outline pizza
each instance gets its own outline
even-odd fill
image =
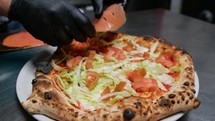
[[[120,33],[110,32],[97,33],[96,37],[88,39],[86,42],[78,42],[74,40],[68,45],[59,47],[53,54],[47,62],[48,63],[38,64],[35,73],[35,77],[32,81],[32,94],[21,104],[27,111],[34,114],[42,114],[54,119],[64,121],[78,121],[87,120],[110,121],[130,120],[151,121],[163,119],[179,112],[187,112],[197,108],[201,104],[195,95],[195,80],[194,76],[195,72],[191,56],[184,50],[179,48],[163,39],[151,36],[137,36]]]

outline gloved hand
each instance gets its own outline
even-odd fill
[[[122,3],[123,6],[125,6],[127,1],[125,0],[91,0],[92,2],[92,4],[94,8],[95,17],[98,18],[100,18],[102,15],[104,10],[109,6],[115,3]]]
[[[85,41],[87,37],[91,37],[95,36],[95,29],[90,20],[74,6],[69,3],[68,1],[64,0],[12,0],[12,1],[8,15],[9,19],[16,20],[20,22],[29,33],[31,33],[34,37],[39,39],[49,44],[54,46],[59,45],[69,44],[72,40],[72,39],[76,39],[78,41]]]

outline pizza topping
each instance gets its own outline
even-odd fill
[[[86,62],[86,67],[89,68],[93,68],[93,67],[92,63],[94,58],[95,58],[95,51],[90,51],[89,57],[88,58]]]
[[[76,56],[78,57],[75,57],[71,59],[68,61],[67,61],[66,65],[71,69],[72,69],[79,64],[82,59],[82,57],[80,56]]]
[[[169,73],[180,73],[180,66],[176,64],[172,65],[170,68],[166,66],[161,63],[156,62],[161,55],[157,50],[158,44],[159,46],[159,41],[152,43],[148,48],[140,44],[136,37],[130,36],[123,36],[113,41],[104,41],[101,36],[99,41],[103,48],[103,51],[99,51],[91,45],[84,49],[79,56],[74,56],[73,51],[80,43],[76,44],[71,47],[66,47],[62,48],[62,52],[65,57],[59,60],[53,59],[51,63],[56,72],[53,73],[56,78],[58,82],[64,90],[67,95],[68,99],[70,103],[81,109],[86,110],[94,110],[98,108],[104,107],[108,104],[112,104],[125,97],[132,96],[140,96],[148,98],[156,98],[156,95],[160,95],[164,92],[169,91],[175,83],[174,78]],[[124,51],[126,46],[130,46],[133,48],[128,51]],[[89,43],[98,43],[93,41]],[[66,50],[69,48],[70,52]]]
[[[158,90],[159,89],[157,83],[154,79],[147,78],[143,78],[141,79],[140,77],[140,79],[132,83],[133,88],[138,92],[153,92]]]
[[[116,86],[114,90],[114,92],[121,92],[124,88],[126,84],[126,82],[122,82],[124,81],[120,82],[116,85]]]
[[[114,47],[109,47],[108,49],[107,47],[107,52],[104,57],[105,61],[109,61],[113,56],[117,56],[115,57],[119,60],[124,60],[126,58],[125,55],[121,49]]]
[[[135,111],[134,111],[130,109],[125,109],[123,113],[123,117],[127,120],[130,120],[135,117]]]
[[[166,67],[171,67],[175,65],[175,63],[170,55],[164,53],[160,55],[156,60],[156,62],[160,63]]]
[[[155,43],[154,43],[150,46],[150,50],[149,55],[150,53],[150,58],[154,60],[155,59],[160,55],[160,52],[155,53],[155,51],[159,43],[157,40]]]
[[[167,73],[173,78],[176,79],[179,75],[179,73],[177,72],[169,72],[171,73]]]
[[[45,99],[51,100],[49,99],[52,99],[52,95],[51,92],[46,92],[44,93]]]
[[[111,89],[107,86],[103,91],[101,94],[101,96],[103,96],[111,92]],[[105,98],[107,99],[102,99],[106,101],[107,101],[111,98]]]
[[[101,19],[96,19],[93,23],[97,32],[110,31],[116,31],[118,29],[125,23],[126,19],[125,12],[122,5],[120,4],[114,4],[106,8],[105,10],[100,18]]]
[[[99,78],[99,74],[98,73],[89,71],[88,73],[87,71],[87,75],[86,79],[87,77],[86,82],[86,87],[90,90],[94,89],[97,84]]]
[[[165,88],[166,89],[168,89],[163,91],[169,91],[170,90],[172,86],[168,84],[162,83]]]
[[[51,62],[51,64],[55,71],[61,71],[66,70],[65,67],[62,67],[55,62],[57,61],[53,59]]]
[[[139,81],[139,79],[144,78],[146,74],[146,70],[143,68],[137,68],[137,69],[130,71],[129,71],[125,74],[127,75],[129,80],[133,82]]]
[[[155,79],[161,81],[162,83],[171,85],[173,83],[174,79],[170,76],[167,74],[163,74],[159,75],[156,75],[156,77],[154,77]]]
[[[11,34],[5,38],[4,39],[2,42],[2,45],[8,47],[17,47],[21,48],[26,47],[33,47],[45,45],[46,44],[42,41],[33,37],[30,33],[26,32],[16,32],[18,33],[14,32],[16,33]]]

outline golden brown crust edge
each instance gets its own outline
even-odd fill
[[[161,119],[167,116],[174,114],[178,112],[185,112],[189,111],[198,107],[200,103],[195,96],[194,83],[194,68],[191,57],[183,51],[177,49],[175,56],[179,57],[179,63],[181,64],[183,73],[180,74],[180,78],[178,82],[178,86],[173,90],[167,93],[161,97],[155,100],[146,99],[139,97],[129,97],[122,100],[117,103],[111,107],[107,109],[101,109],[89,112],[85,112],[78,109],[74,106],[68,103],[66,99],[64,94],[55,88],[53,82],[50,80],[49,75],[46,75],[39,72],[36,73],[36,78],[37,82],[33,85],[33,89],[32,94],[26,101],[22,103],[23,107],[32,113],[39,113],[47,115],[54,118],[58,120],[100,120],[98,121],[106,120],[104,121],[111,120],[142,120],[140,121],[148,120],[152,121]],[[139,37],[145,41],[151,43],[158,41],[161,43],[159,48],[167,48],[176,49],[176,47],[158,38],[150,37]]]

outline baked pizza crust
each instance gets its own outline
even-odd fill
[[[105,121],[112,120],[118,121],[122,120],[145,121],[153,121],[158,120],[179,112],[187,112],[193,109],[196,109],[200,104],[199,100],[195,96],[196,90],[195,92],[194,73],[195,73],[193,63],[190,55],[183,50],[177,48],[173,45],[162,39],[149,36],[143,37],[137,37],[146,44],[145,46],[152,44],[156,41],[160,42],[158,49],[160,51],[170,52],[174,52],[174,58],[178,61],[182,68],[177,85],[168,92],[154,100],[135,96],[127,97],[119,101],[113,105],[109,107],[105,108],[101,108],[93,111],[83,111],[71,104],[67,100],[65,93],[61,89],[56,82],[52,81],[50,77],[50,73],[47,74],[37,71],[35,75],[36,78],[32,81],[33,86],[32,93],[30,97],[26,101],[22,102],[22,106],[31,113],[37,113],[46,115],[58,120],[67,121],[77,121],[92,120]],[[113,35],[112,37],[116,38],[125,34],[113,33],[108,33]]]

